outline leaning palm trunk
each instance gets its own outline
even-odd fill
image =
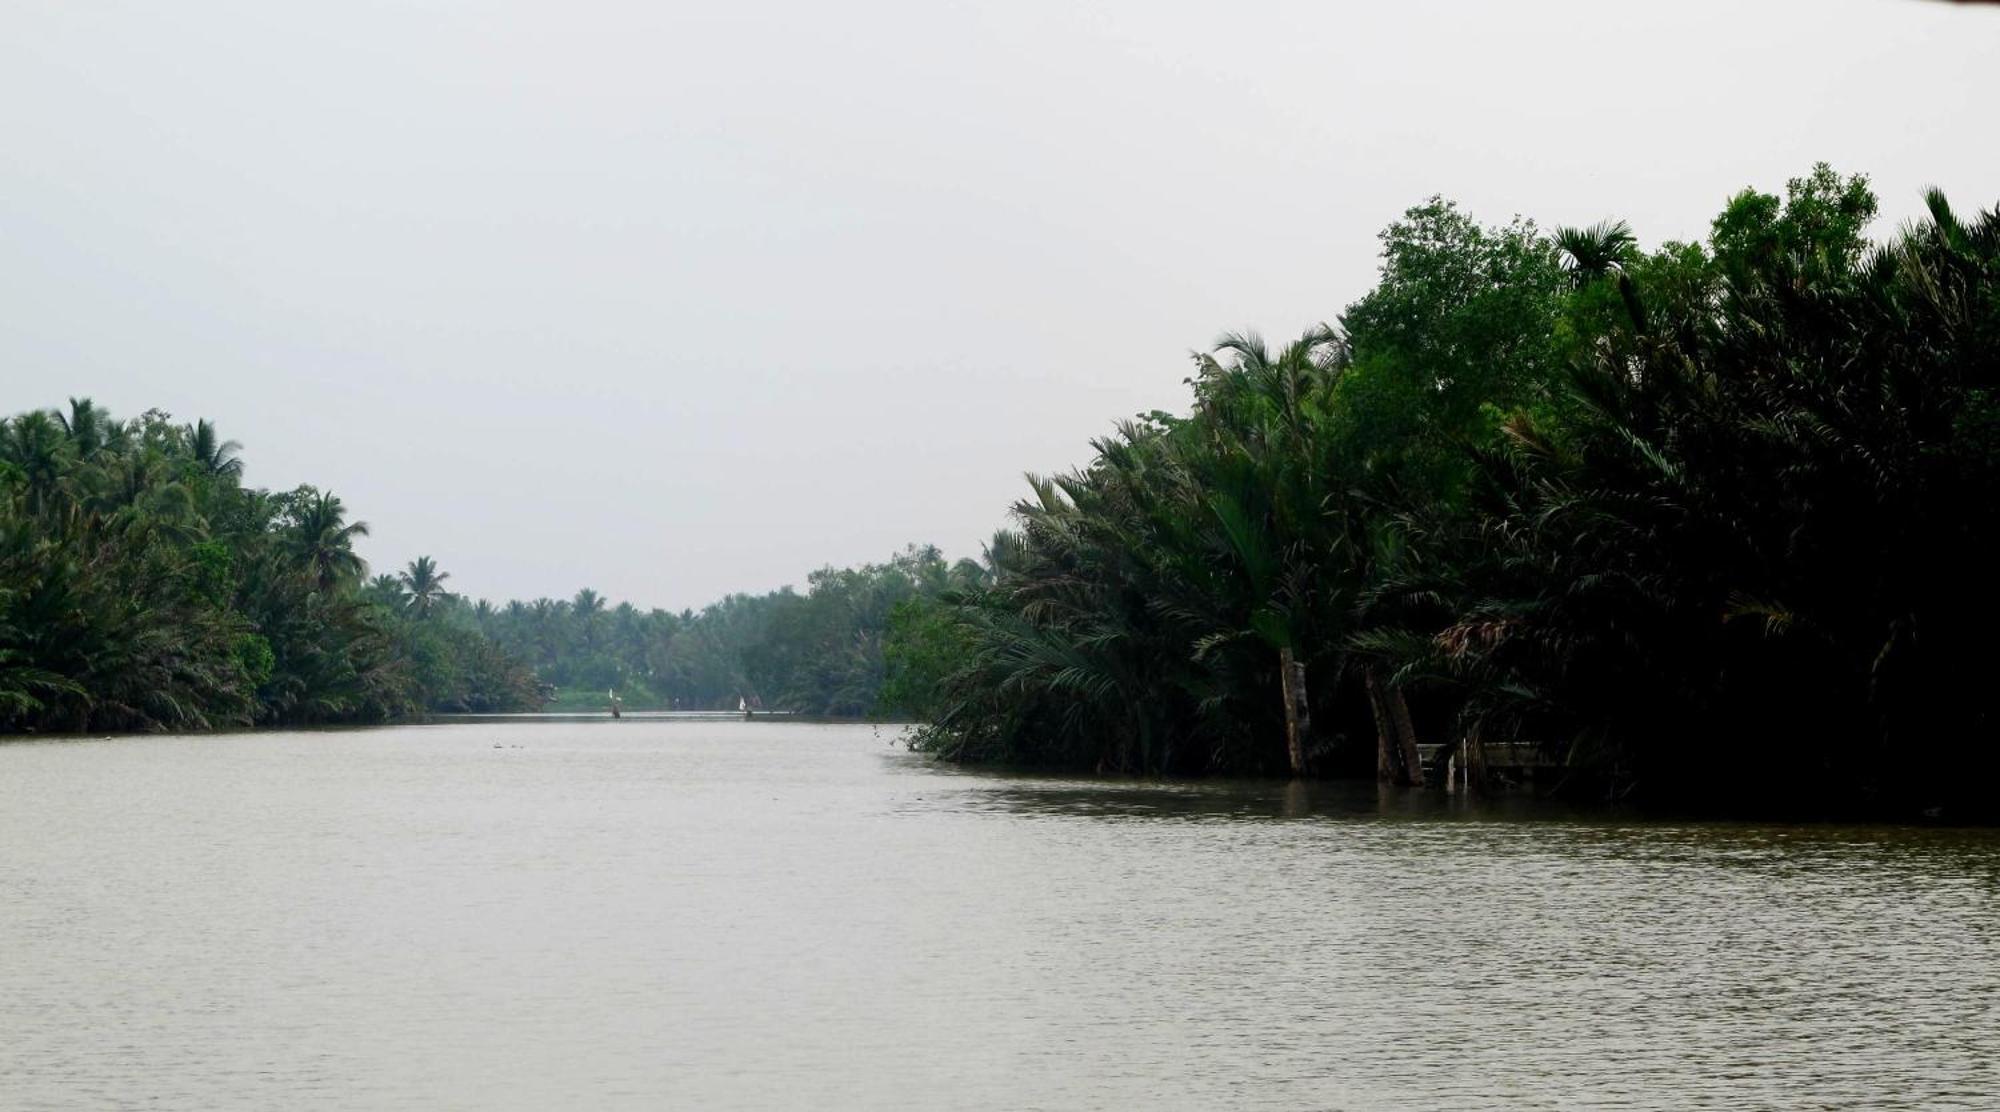
[[[1378,778],[1387,783],[1412,786],[1423,786],[1424,776],[1415,731],[1404,696],[1398,688],[1383,684],[1375,670],[1371,669],[1365,673],[1365,683],[1378,732]]]
[[[1282,691],[1285,709],[1286,739],[1291,772],[1294,777],[1303,777],[1307,770],[1305,744],[1310,732],[1310,709],[1306,688],[1304,663],[1296,658],[1293,648],[1286,646],[1279,649]]]

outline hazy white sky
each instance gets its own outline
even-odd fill
[[[245,445],[251,483],[330,487],[375,528],[363,551],[382,570],[429,553],[474,596],[568,595],[579,587],[673,608],[801,580],[812,567],[877,560],[910,540],[972,555],[1023,488],[1019,473],[1075,465],[1116,417],[1183,405],[1188,352],[1230,327],[1283,336],[1335,315],[1371,284],[1379,228],[1426,195],[1443,192],[1493,222],[1521,212],[1547,225],[1626,217],[1645,241],[1698,236],[1728,194],[1748,184],[1775,191],[1818,159],[1874,177],[1889,225],[1915,214],[1923,185],[1942,184],[1964,208],[2000,199],[2000,10],[1898,0],[1418,3],[732,2],[134,3],[4,0],[0,9],[0,405],[7,413],[87,394],[126,416],[151,407],[213,419]]]

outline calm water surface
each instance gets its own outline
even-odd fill
[[[0,1108],[967,1108],[2000,1107],[2000,835],[1962,830],[1635,823],[1329,787],[1128,784],[975,775],[936,770],[868,726],[627,720],[455,724],[339,732],[0,744]]]

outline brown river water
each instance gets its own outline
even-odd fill
[[[623,720],[520,719],[344,731],[0,743],[0,1109],[627,1108],[746,1109],[2000,1108],[2000,831],[1662,822],[1335,785],[1133,783],[951,772],[902,751],[893,727],[627,717]]]

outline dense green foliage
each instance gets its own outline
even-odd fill
[[[1961,219],[1934,193],[1926,220],[1875,246],[1863,238],[1876,204],[1864,181],[1818,167],[1780,197],[1748,191],[1730,200],[1705,242],[1640,251],[1622,223],[1548,234],[1525,221],[1490,229],[1433,200],[1386,231],[1381,283],[1340,319],[1279,351],[1238,335],[1198,360],[1192,413],[1124,424],[1080,471],[1036,481],[994,552],[994,582],[898,615],[890,691],[932,722],[915,744],[949,758],[1173,773],[1368,772],[1414,782],[1419,737],[1476,770],[1496,742],[1537,746],[1580,784],[1683,801],[1735,790],[1898,806],[1966,802],[1998,764],[1981,677],[1998,662],[1988,633],[2000,611],[1981,573],[2000,524],[2000,214]]]
[[[805,590],[731,596],[698,612],[641,611],[584,589],[567,601],[472,602],[448,590],[450,575],[427,556],[372,580],[353,544],[369,532],[336,496],[308,487],[277,493],[242,487],[239,451],[206,421],[181,426],[158,412],[119,422],[85,399],[62,411],[34,411],[0,422],[0,731],[197,729],[258,724],[378,721],[420,712],[513,711],[545,706],[602,709],[611,690],[630,708],[735,709],[740,699],[760,708],[854,717],[883,710],[884,636],[899,605],[985,585],[986,570],[970,560],[951,565],[933,548],[911,548],[883,564],[814,572]]]
[[[1704,241],[1642,250],[1622,223],[1546,232],[1526,220],[1486,227],[1443,200],[1417,206],[1384,233],[1381,281],[1339,318],[1280,348],[1233,334],[1196,359],[1192,410],[1122,423],[1082,469],[1032,482],[980,562],[913,547],[883,564],[813,573],[806,590],[732,596],[697,613],[610,606],[595,592],[495,606],[458,597],[429,557],[370,580],[353,542],[368,532],[331,493],[246,489],[237,444],[155,412],[120,422],[85,400],[0,421],[0,730],[179,729],[267,723],[372,721],[423,711],[599,707],[613,690],[631,707],[910,714],[925,721],[914,744],[949,759],[1176,774],[1374,774],[1413,783],[1448,760],[1476,781],[1496,745],[1561,766],[1570,784],[1681,801],[1739,792],[1882,806],[1969,809],[2000,761],[1979,680],[1996,662],[1985,633],[1999,615],[1979,571],[2000,521],[2000,213],[1961,218],[1935,193],[1926,219],[1877,244],[1865,238],[1877,205],[1865,182],[1818,167],[1778,196],[1747,191],[1730,200]]]
[[[910,548],[884,564],[813,572],[804,595],[789,587],[761,595],[735,594],[699,611],[640,610],[625,602],[611,608],[595,590],[584,589],[568,600],[513,601],[497,608],[481,601],[468,612],[475,627],[534,666],[540,678],[555,686],[557,707],[602,709],[611,691],[630,709],[734,710],[741,699],[754,707],[822,715],[861,716],[878,711],[885,670],[883,643],[893,612],[908,602],[984,585],[986,571],[973,561],[948,564],[935,548]]]
[[[212,423],[176,424],[158,412],[119,422],[87,400],[73,400],[66,411],[31,411],[0,422],[0,731],[194,729],[263,723],[376,721],[422,710],[515,709],[536,706],[541,694],[527,669],[467,624],[440,621],[442,594],[433,590],[424,606],[388,605],[358,588],[365,569],[352,544],[368,527],[349,518],[341,499],[308,486],[282,493],[244,488],[237,444],[220,439]]]

